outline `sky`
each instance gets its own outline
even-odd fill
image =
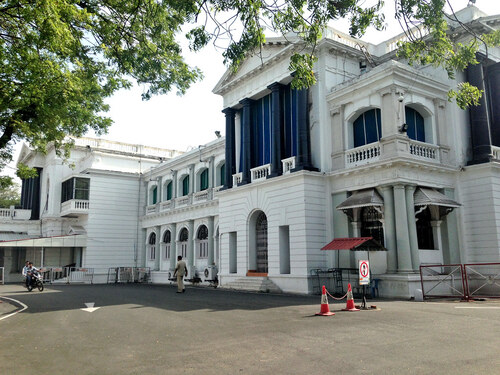
[[[147,101],[141,101],[142,88],[136,86],[130,90],[121,90],[106,101],[111,107],[107,114],[114,122],[109,131],[103,138],[116,141],[153,146],[182,151],[187,151],[212,141],[216,139],[215,131],[219,130],[223,136],[225,132],[225,121],[222,113],[223,107],[222,97],[211,92],[226,70],[223,64],[221,52],[216,50],[212,45],[208,45],[205,49],[197,53],[185,52],[186,60],[190,65],[199,67],[203,71],[205,78],[191,87],[184,96],[177,96],[175,91],[167,95],[157,96]],[[383,32],[369,30],[362,39],[376,44],[400,33],[399,25],[392,19],[394,3],[390,0],[386,0],[386,13],[387,30]],[[500,0],[476,0],[475,6],[490,15],[500,14]],[[469,0],[450,0],[453,10],[457,11],[467,6]],[[331,25],[342,32],[348,32],[347,22],[339,22]],[[14,171],[12,167],[4,171],[10,174]],[[16,160],[20,147],[16,144]],[[88,136],[95,137],[90,132]]]

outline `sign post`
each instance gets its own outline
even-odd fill
[[[366,285],[369,285],[370,281],[370,277],[369,262],[368,260],[359,260],[359,285],[363,285],[363,298],[362,309],[366,309]]]

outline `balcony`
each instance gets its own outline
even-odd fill
[[[348,169],[366,165],[381,161],[399,159],[410,159],[427,163],[449,165],[449,148],[444,146],[438,146],[433,144],[412,140],[405,136],[397,135],[385,138],[379,141],[342,152],[333,153],[332,158],[333,170]]]
[[[29,209],[15,209],[13,205],[11,208],[0,208],[0,220],[4,221],[19,220],[29,220],[31,217],[31,210]]]
[[[67,201],[66,201],[61,204],[61,216],[69,216],[67,217],[75,216],[88,215],[89,211],[89,201],[87,200],[72,199]]]

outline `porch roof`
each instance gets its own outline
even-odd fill
[[[320,250],[339,250],[362,251],[386,251],[386,249],[379,243],[371,237],[356,237],[354,238],[337,238],[333,240],[322,248]]]
[[[374,188],[371,188],[366,190],[358,191],[354,193],[344,201],[336,207],[339,210],[344,210],[363,207],[376,206],[383,206],[384,204],[383,198],[378,193]]]
[[[457,208],[462,205],[443,194],[434,189],[430,188],[419,187],[414,194],[414,206],[425,206],[430,205]]]
[[[0,241],[0,247],[86,247],[87,237],[86,235],[64,235],[62,236],[42,237],[25,239],[27,238],[22,238],[14,240]]]

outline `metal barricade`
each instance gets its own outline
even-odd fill
[[[93,276],[94,272],[93,268],[75,267],[71,267],[69,271],[68,279],[68,283],[88,283],[93,284]]]
[[[453,264],[449,265],[421,265],[420,268],[421,283],[423,296],[424,299],[429,298],[466,298],[466,288],[464,278],[463,268],[461,264]]]
[[[483,298],[500,298],[500,263],[482,263],[480,264],[464,264],[464,271],[467,294],[466,299]]]

